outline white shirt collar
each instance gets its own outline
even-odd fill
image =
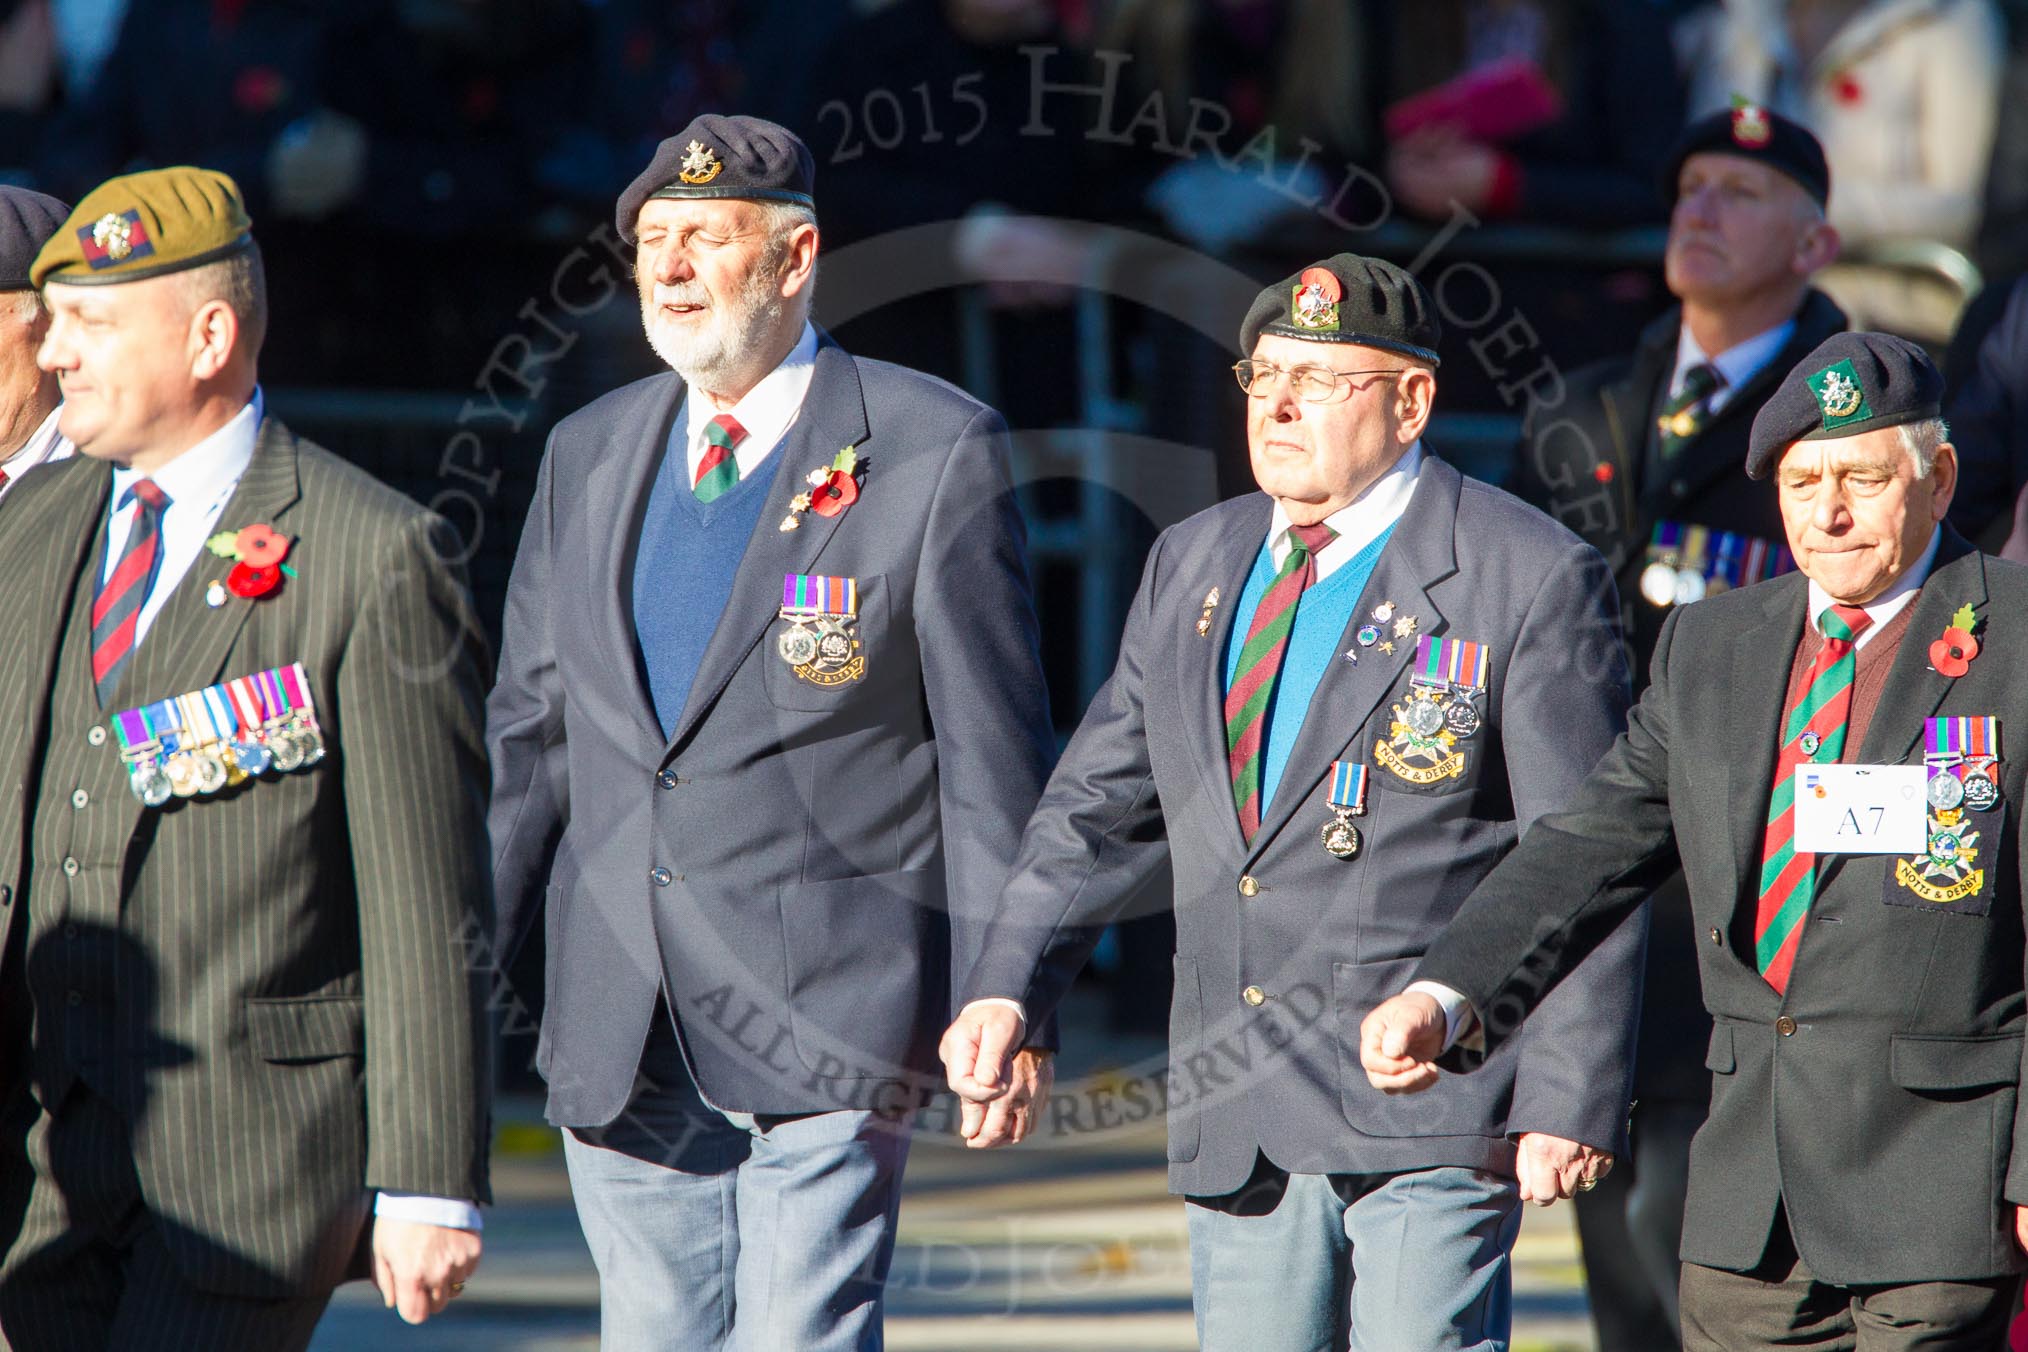
[[[1669,387],[1671,395],[1681,390],[1690,369],[1701,363],[1710,363],[1723,379],[1709,400],[1709,408],[1714,412],[1727,405],[1740,389],[1774,359],[1795,332],[1796,320],[1792,318],[1743,341],[1714,356],[1704,352],[1691,334],[1687,325],[1679,325],[1679,339],[1676,360]]]
[[[192,508],[215,515],[229,497],[252,460],[264,407],[263,394],[257,386],[250,401],[228,422],[148,476],[169,498],[168,512],[175,513],[178,508]],[[129,467],[114,468],[111,508],[117,517],[126,508],[125,493],[142,475]]]
[[[7,476],[6,483],[0,483],[0,494],[4,494],[23,474],[40,465],[61,460],[73,453],[75,447],[56,430],[62,407],[60,401],[16,453],[0,463],[0,468]]]
[[[752,388],[728,411],[746,431],[746,436],[734,449],[734,459],[742,480],[779,445],[798,416],[813,378],[818,337],[813,325],[806,321],[797,343],[779,365]],[[705,430],[711,419],[722,411],[713,409],[708,398],[686,396],[686,446],[690,478],[693,484],[706,447]]]
[[[1918,560],[1880,596],[1862,607],[1872,623],[1858,635],[1853,645],[1855,651],[1863,647],[1912,601],[1933,567],[1941,543],[1941,529],[1933,530],[1928,544]],[[1809,605],[1808,623],[1821,634],[1820,616],[1837,602],[1812,578],[1808,583]]]
[[[1420,440],[1412,444],[1391,468],[1349,504],[1324,519],[1337,534],[1316,556],[1317,580],[1321,582],[1343,564],[1350,561],[1401,518],[1415,489],[1424,455]],[[1271,562],[1276,572],[1284,565],[1291,549],[1290,520],[1281,502],[1274,502],[1268,538]]]

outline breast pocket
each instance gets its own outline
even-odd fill
[[[892,654],[889,650],[889,606],[884,577],[863,576],[856,578],[857,612],[852,616],[832,615],[776,619],[769,627],[760,656],[765,665],[764,685],[771,704],[786,710],[821,712],[848,706],[882,683]]]
[[[1431,692],[1410,687],[1393,694],[1363,739],[1375,784],[1390,791],[1422,795],[1443,795],[1466,792],[1476,786],[1490,733],[1486,694],[1455,691]]]

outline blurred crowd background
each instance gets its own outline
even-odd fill
[[[480,607],[494,624],[544,434],[558,416],[652,369],[611,204],[657,143],[702,111],[747,111],[794,127],[814,150],[824,250],[817,314],[853,352],[930,369],[1003,408],[1016,432],[1057,722],[1067,731],[1104,674],[1146,545],[1163,524],[1250,486],[1232,358],[1238,318],[1256,286],[1342,248],[1409,263],[1437,295],[1447,329],[1433,446],[1482,478],[1506,480],[1529,404],[1560,397],[1560,373],[1620,352],[1670,303],[1660,268],[1667,219],[1656,171],[1685,119],[1748,97],[1805,122],[1827,146],[1843,258],[1816,279],[1855,319],[1927,342],[1962,382],[2028,258],[2028,141],[2007,125],[2028,117],[2028,0],[581,0],[0,0],[0,175],[69,199],[127,169],[191,162],[230,171],[244,188],[269,267],[274,313],[263,366],[270,408],[297,428],[440,509],[465,536]],[[1118,932],[1103,953],[1121,1026],[1160,1030],[1166,1007],[1167,939],[1160,917]],[[2004,535],[2012,494],[1959,515],[1965,527]]]

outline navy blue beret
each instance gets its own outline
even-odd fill
[[[1664,163],[1661,185],[1665,201],[1673,208],[1678,196],[1678,181],[1682,164],[1693,154],[1705,152],[1728,154],[1764,163],[1798,183],[1821,208],[1827,205],[1830,191],[1830,172],[1821,143],[1807,128],[1756,103],[1741,100],[1729,111],[1714,113],[1690,123],[1682,132]]]
[[[1429,295],[1413,276],[1393,263],[1342,252],[1264,289],[1247,312],[1240,333],[1240,351],[1250,354],[1262,334],[1325,342],[1357,344],[1393,352],[1435,366],[1441,330]]]
[[[1764,479],[1793,442],[1854,437],[1870,430],[1940,418],[1944,380],[1923,348],[1904,339],[1879,332],[1847,332],[1829,337],[1790,372],[1754,418],[1745,470],[1751,479]]]
[[[44,245],[71,214],[71,207],[52,197],[23,187],[0,185],[0,291],[33,289],[31,266]]]
[[[636,221],[644,203],[653,198],[706,199],[737,198],[790,203],[813,209],[814,156],[796,134],[777,124],[754,117],[705,114],[694,119],[682,132],[661,142],[649,164],[618,197],[615,220],[622,239],[634,243]]]

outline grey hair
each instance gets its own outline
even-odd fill
[[[1913,460],[1918,478],[1927,477],[1933,470],[1937,452],[1949,439],[1948,423],[1940,417],[1898,425],[1901,442]]]
[[[264,266],[258,245],[250,241],[246,249],[227,258],[192,269],[183,274],[185,294],[193,310],[213,301],[222,301],[234,314],[240,330],[239,347],[257,357],[263,342],[269,318]]]
[[[754,204],[761,209],[767,232],[767,262],[769,266],[779,266],[786,261],[789,237],[801,225],[818,225],[814,209],[799,204],[774,201],[758,201]],[[814,263],[809,283],[798,297],[807,317],[813,305],[816,280],[816,271]]]

